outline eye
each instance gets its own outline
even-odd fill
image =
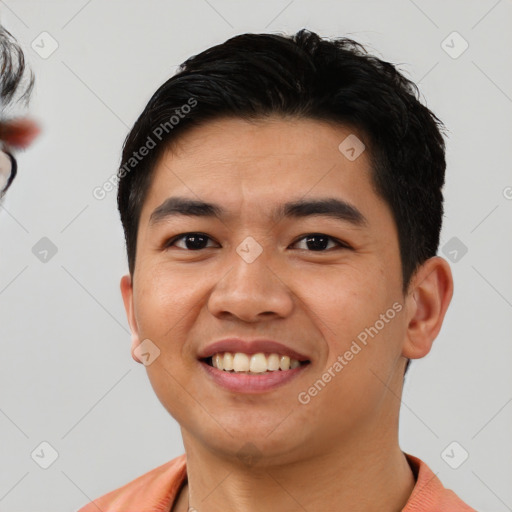
[[[338,240],[330,236],[320,233],[311,233],[296,240],[292,245],[297,245],[300,241],[305,240],[306,248],[314,252],[325,252],[330,242],[341,248],[350,249],[351,247],[346,243]],[[207,248],[208,240],[212,240],[209,236],[203,233],[195,232],[188,233],[184,233],[176,236],[167,241],[164,246],[165,249],[173,246],[177,246],[175,242],[184,241],[184,247],[179,247],[192,251],[196,251]]]
[[[192,232],[178,235],[172,238],[166,242],[164,248],[168,248],[174,245],[178,241],[184,239],[185,247],[180,247],[193,251],[200,250],[206,248],[205,244],[207,240],[211,240],[211,238],[203,233]]]
[[[320,233],[311,233],[296,240],[292,246],[305,239],[306,247],[312,251],[317,252],[324,252],[330,242],[334,242],[338,247],[343,248],[350,249],[350,246],[346,243],[338,240],[330,236]]]

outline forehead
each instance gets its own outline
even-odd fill
[[[155,169],[141,214],[141,223],[147,223],[153,211],[172,195],[222,204],[225,211],[234,215],[249,211],[256,215],[258,211],[273,209],[293,199],[337,196],[371,215],[372,210],[387,210],[387,206],[374,192],[371,181],[369,156],[363,145],[364,136],[348,127],[310,119],[291,119],[275,118],[261,119],[251,122],[236,118],[226,118],[208,122],[185,133],[161,157]]]

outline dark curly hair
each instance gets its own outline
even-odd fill
[[[17,172],[17,163],[4,139],[7,138],[7,132],[13,130],[5,120],[8,115],[11,108],[17,105],[28,105],[34,85],[35,79],[33,73],[26,65],[24,54],[22,49],[12,34],[0,25],[0,150],[6,154],[10,161],[10,173],[6,183],[0,188],[0,199],[13,182]]]

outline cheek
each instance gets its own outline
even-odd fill
[[[400,302],[402,298],[394,281],[394,274],[379,266],[378,261],[364,267],[356,266],[339,268],[329,274],[306,281],[301,294],[305,305],[314,313],[313,318],[320,332],[320,338],[324,340],[326,347],[324,364],[332,365],[337,358],[346,354],[350,366],[358,366],[372,367],[392,364],[403,338],[403,332],[399,310],[404,309]]]
[[[389,299],[385,281],[380,272],[376,272],[374,267],[353,264],[334,267],[321,274],[311,275],[306,279],[302,288],[301,296],[304,302],[314,309],[328,327],[332,328],[331,335],[340,336],[345,338],[354,334],[353,329],[365,327],[370,320],[375,321],[382,309]]]
[[[160,350],[159,356],[146,369],[151,384],[159,400],[173,417],[181,417],[182,412],[191,406],[189,394],[183,393],[184,389],[193,389],[193,383],[190,379],[194,372],[193,364],[198,364],[189,352],[190,348],[186,342],[189,338],[189,332],[196,319],[200,289],[200,279],[186,278],[182,272],[147,267],[142,269],[135,289],[134,298],[140,339],[150,339]]]
[[[303,390],[311,401],[311,406],[321,415],[330,433],[335,437],[340,430],[347,429],[369,422],[388,393],[387,385],[390,375],[394,372],[404,334],[403,323],[404,308],[402,303],[393,300],[387,293],[380,293],[375,288],[356,291],[347,289],[342,293],[333,294],[338,300],[330,299],[321,312],[322,317],[317,325],[321,327],[326,346],[325,358],[318,367],[318,372],[312,377],[309,388]],[[323,326],[329,324],[329,329]]]
[[[139,329],[156,334],[163,330],[168,330],[173,326],[186,319],[191,312],[194,301],[198,302],[196,297],[201,280],[196,281],[188,279],[180,272],[170,272],[164,269],[148,268],[145,272],[141,272],[135,288],[134,297],[138,319]]]

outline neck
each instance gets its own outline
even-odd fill
[[[270,463],[263,457],[252,464],[219,455],[182,432],[187,455],[188,486],[179,501],[202,512],[219,512],[227,510],[243,510],[249,512],[265,510],[278,510],[282,512],[294,512],[298,510],[350,510],[354,512],[392,512],[403,508],[412,492],[415,482],[414,476],[405,456],[396,443],[383,445],[381,437],[378,442],[368,443],[368,435],[354,436],[351,441],[337,447],[331,447],[323,452],[315,449],[315,456],[296,457],[294,461],[283,463]]]

